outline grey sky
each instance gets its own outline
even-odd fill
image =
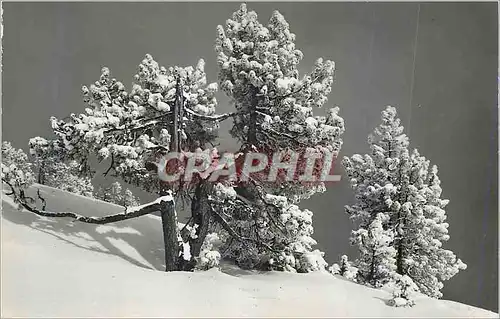
[[[498,223],[497,102],[498,21],[496,3],[425,3],[420,6],[418,41],[415,48],[418,3],[284,3],[250,3],[249,8],[258,12],[261,22],[266,23],[274,8],[283,13],[297,37],[297,47],[303,51],[305,57],[301,67],[303,71],[309,70],[317,56],[335,60],[337,67],[336,80],[329,102],[340,106],[346,125],[342,155],[367,152],[366,137],[379,122],[380,112],[387,104],[397,107],[413,146],[439,167],[445,197],[451,200],[447,210],[449,218],[451,239],[448,244],[470,267],[448,282],[444,290],[446,298],[498,311],[497,274]],[[81,112],[84,106],[81,100],[81,86],[97,80],[102,66],[107,65],[116,77],[129,86],[139,61],[149,52],[163,65],[192,65],[204,57],[209,81],[217,81],[214,47],[216,25],[224,23],[238,7],[239,3],[4,3],[3,73],[2,78],[2,139],[13,141],[14,146],[27,149],[28,138],[39,135],[50,138],[49,116],[62,118],[73,112]],[[355,252],[347,245],[351,225],[342,208],[353,199],[347,184],[344,180],[302,205],[315,212],[315,237],[331,262],[344,252],[355,258]],[[229,110],[227,99],[220,96],[220,112]],[[232,144],[226,132],[222,131],[225,146]]]

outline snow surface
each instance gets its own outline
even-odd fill
[[[11,198],[3,195],[1,241],[2,317],[370,317],[499,317],[495,313],[454,302],[431,299],[421,295],[413,308],[394,308],[386,304],[391,295],[387,292],[368,288],[325,273],[296,274],[273,272],[256,272],[244,271],[226,264],[219,270],[192,273],[180,272],[167,273],[160,271],[164,267],[160,218],[150,215],[109,225],[94,225],[79,223],[63,218],[57,220],[40,217],[25,211],[18,211]],[[44,186],[36,185],[47,200],[47,209],[72,211],[91,216],[100,216],[123,211],[123,207],[71,194]]]

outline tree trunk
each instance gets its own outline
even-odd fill
[[[397,273],[403,275],[403,241],[404,240],[400,239],[398,245],[396,263],[397,269]]]
[[[38,179],[37,183],[43,185],[45,184],[45,178],[44,167],[45,165],[43,161],[38,161],[40,162],[39,166],[38,175]]]
[[[165,271],[175,271],[179,270],[179,254],[180,250],[178,238],[177,219],[175,208],[175,201],[169,201],[167,202],[163,202],[160,212],[161,212],[162,225],[164,241],[165,259]]]
[[[162,206],[161,211],[162,224],[164,240],[165,256],[165,264],[166,271],[175,271],[182,270],[183,265],[181,265],[182,260],[179,258],[180,248],[179,240],[180,236],[177,224],[177,217],[175,209],[175,201],[172,201]],[[177,75],[176,91],[176,102],[173,109],[174,116],[173,125],[170,133],[172,137],[170,144],[170,152],[178,152],[181,150],[180,145],[179,130],[180,132],[179,119],[179,112],[182,107],[183,103],[182,89],[179,75]],[[167,195],[166,189],[166,185],[164,185],[160,193],[161,196]]]
[[[202,246],[208,232],[211,218],[210,209],[210,205],[208,201],[208,196],[211,189],[211,185],[207,182],[203,181],[198,185],[196,187],[195,192],[191,208],[192,210],[193,223],[199,225],[196,232],[197,238],[191,240],[191,254],[193,258],[199,256]]]
[[[247,142],[248,146],[253,146],[251,145],[257,146],[258,142],[257,137],[257,108],[256,91],[257,90],[252,87],[250,90],[250,118],[248,130],[248,135]]]
[[[373,286],[374,284],[375,286],[375,249],[373,249],[372,254],[370,269],[369,278],[369,282],[371,282]]]

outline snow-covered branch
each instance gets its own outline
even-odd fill
[[[3,179],[1,180],[8,185],[17,199],[21,207],[39,216],[61,218],[61,217],[72,218],[76,221],[92,224],[107,224],[134,218],[160,211],[161,207],[164,202],[169,202],[173,201],[173,197],[170,195],[163,196],[148,204],[142,205],[137,207],[127,208],[126,212],[99,217],[92,217],[84,216],[80,214],[72,212],[53,212],[45,210],[46,202],[38,191],[38,196],[41,200],[43,204],[42,210],[30,205],[26,199],[24,192],[16,192],[13,186]]]

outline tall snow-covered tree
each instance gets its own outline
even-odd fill
[[[304,55],[295,46],[295,37],[283,16],[278,11],[274,12],[267,26],[260,23],[255,11],[249,11],[243,3],[224,26],[217,26],[216,50],[218,57],[220,87],[229,98],[237,111],[231,133],[240,142],[242,155],[256,151],[270,154],[278,150],[286,154],[291,151],[303,154],[310,152],[318,155],[331,154],[330,162],[336,157],[342,144],[341,136],[344,131],[343,119],[339,116],[337,107],[329,109],[326,116],[314,116],[313,109],[324,106],[334,78],[334,62],[318,59],[311,73],[299,78],[298,65]],[[291,269],[306,271],[318,268],[318,264],[323,265],[322,254],[311,250],[315,242],[312,238],[312,212],[298,209],[297,203],[324,189],[324,183],[316,181],[312,183],[297,180],[277,182],[251,178],[249,183],[234,185],[237,197],[229,199],[222,198],[230,224],[249,240],[236,243],[232,241],[227,242],[229,255],[237,256],[240,265],[250,265],[263,264],[274,269]]]
[[[72,217],[81,222],[103,224],[140,216],[156,211],[161,211],[165,248],[166,271],[186,269],[193,261],[188,248],[190,244],[184,242],[178,227],[173,195],[177,196],[192,190],[181,182],[171,183],[163,180],[166,175],[164,155],[169,152],[188,152],[202,148],[216,137],[219,120],[226,119],[232,115],[214,115],[216,103],[215,95],[217,84],[207,84],[203,59],[195,67],[178,67],[166,69],[158,64],[149,54],[140,65],[131,92],[127,92],[123,84],[112,77],[108,68],[103,68],[99,80],[88,87],[83,87],[84,101],[88,106],[83,113],[70,115],[67,120],[51,119],[52,127],[57,137],[55,142],[63,148],[64,157],[78,162],[81,171],[89,176],[95,174],[90,165],[92,157],[96,157],[101,161],[109,161],[109,167],[104,174],[111,173],[129,183],[133,184],[160,197],[155,201],[124,213],[97,218],[83,216],[70,212],[60,213],[45,211],[45,202],[41,209],[30,205],[19,189],[13,189],[13,196],[22,202],[23,208],[40,215],[51,217]],[[201,248],[204,236],[191,236],[188,240],[193,241],[192,249]],[[191,229],[209,229],[204,224]],[[209,196],[202,192],[204,198]]]
[[[413,171],[411,176],[415,183],[408,188],[408,213],[405,219],[406,228],[404,239],[401,244],[402,264],[406,274],[411,277],[421,292],[436,299],[442,297],[443,281],[449,280],[461,270],[466,269],[466,265],[451,251],[443,248],[443,243],[449,240],[447,217],[445,209],[450,200],[441,199],[442,192],[437,166],[433,165],[415,150],[411,156]]]
[[[128,94],[121,83],[112,78],[108,69],[104,67],[99,81],[89,87],[83,87],[85,100],[89,107],[83,114],[73,115],[68,123],[52,119],[54,131],[66,144],[67,152],[74,158],[86,162],[90,154],[97,154],[100,160],[110,159],[109,171],[113,171],[115,175],[148,191],[164,195],[169,188],[176,194],[180,193],[181,183],[165,183],[157,176],[166,168],[159,165],[154,171],[146,164],[153,163],[168,151],[177,152],[193,150],[203,146],[215,138],[218,123],[211,118],[215,111],[216,101],[215,96],[217,84],[207,84],[204,68],[204,60],[200,60],[196,67],[178,67],[166,69],[159,64],[148,54],[140,65],[132,91]],[[166,269],[177,270],[184,261],[177,257],[182,245],[173,244],[181,241],[177,227],[177,219],[174,214],[166,212],[162,215],[166,242],[170,242],[171,246]]]
[[[352,240],[360,250],[360,276],[367,282],[382,282],[394,279],[394,273],[409,276],[422,292],[432,297],[441,297],[440,290],[443,286],[442,281],[449,279],[467,266],[451,252],[442,248],[442,244],[449,239],[444,208],[449,201],[440,198],[442,192],[436,166],[431,167],[429,162],[415,150],[410,155],[408,138],[404,133],[395,109],[389,106],[382,113],[382,122],[368,138],[372,154],[358,155],[344,158],[343,163],[355,195],[355,204],[346,207],[346,211],[356,223],[359,229],[353,232]],[[363,240],[364,234],[369,234],[374,224],[381,235],[375,236],[378,241],[383,238],[385,254],[374,254],[372,247],[373,241]],[[394,269],[393,273],[386,271],[380,274],[372,272],[372,264],[377,270],[380,266],[387,270],[389,265]]]

